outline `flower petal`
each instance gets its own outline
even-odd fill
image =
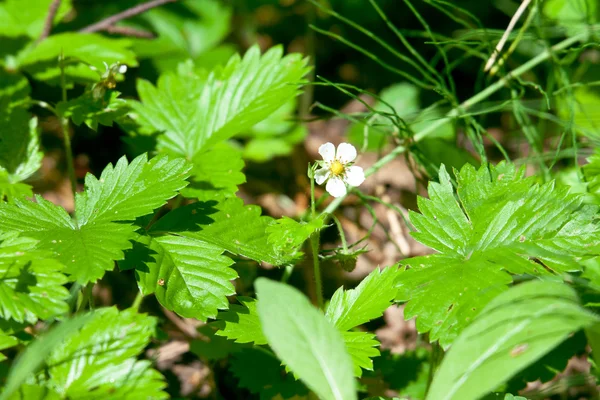
[[[321,168],[315,172],[315,179],[316,183],[320,185],[323,183],[329,178],[330,172],[328,168]]]
[[[362,168],[357,166],[352,166],[346,168],[345,182],[352,186],[356,187],[363,183],[365,179],[365,176]]]
[[[339,143],[337,150],[336,157],[342,164],[346,164],[351,162],[355,160],[357,156],[357,152],[354,146],[348,143]]]
[[[326,191],[334,197],[339,197],[345,195],[347,191],[346,188],[345,184],[341,179],[337,177],[332,177],[334,178],[329,179],[326,186]]]
[[[320,146],[318,150],[319,154],[322,156],[324,161],[329,162],[333,161],[335,156],[335,147],[332,143],[328,142]]]

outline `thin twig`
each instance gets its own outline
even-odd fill
[[[112,34],[116,34],[126,36],[147,39],[153,39],[157,36],[155,34],[149,31],[142,30],[128,27],[110,26],[105,29],[105,31]]]
[[[46,18],[42,32],[37,42],[40,42],[49,36],[52,29],[54,19],[59,8],[61,4],[61,0],[53,0],[49,7],[48,13]]]
[[[507,28],[497,45],[494,51],[484,67],[484,71],[487,72],[494,64],[496,60],[514,27],[519,19],[526,9],[531,2],[531,0],[523,0],[521,4],[511,19]]]
[[[175,2],[178,0],[154,0],[133,7],[84,28],[78,31],[82,33],[91,33],[105,30],[122,20],[138,15],[156,7],[169,3]]]

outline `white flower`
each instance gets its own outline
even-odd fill
[[[338,145],[337,152],[333,143],[325,143],[319,147],[318,153],[324,158],[321,164],[322,168],[318,169],[315,173],[315,181],[320,185],[327,181],[326,189],[332,196],[337,197],[343,196],[347,193],[346,184],[356,187],[363,183],[365,179],[364,173],[362,168],[357,166],[352,166],[353,162],[357,158],[357,153],[355,147],[347,143],[342,143]]]

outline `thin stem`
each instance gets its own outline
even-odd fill
[[[141,291],[138,291],[138,292],[130,308],[137,311],[139,308],[143,300],[144,296]]]
[[[452,118],[460,116],[463,112],[472,106],[486,99],[502,88],[512,79],[520,76],[549,58],[553,52],[561,51],[576,43],[587,36],[588,32],[583,32],[566,39],[558,43],[550,49],[546,50],[514,70],[498,81],[488,87],[474,96],[468,99],[446,114],[445,118],[441,118],[431,123],[427,127],[415,134],[413,138],[415,141],[419,141],[441,126],[446,123],[448,118]],[[365,176],[368,177],[393,160],[398,155],[406,151],[406,147],[402,146],[398,146],[391,152],[379,160],[371,167],[365,171]],[[345,198],[345,196],[340,196],[331,202],[322,213],[325,214],[331,214],[336,210]]]
[[[138,15],[151,9],[168,3],[176,2],[178,0],[154,0],[130,8],[124,11],[81,29],[79,32],[84,33],[91,33],[101,31],[107,29],[116,23],[122,20]]]
[[[348,247],[346,239],[342,225],[338,218],[333,215],[332,214],[332,218],[336,224],[340,235],[340,239],[341,239],[344,252],[348,252]]]
[[[317,304],[320,309],[323,309],[324,302],[323,298],[322,283],[321,273],[320,268],[319,253],[320,231],[317,230],[311,237],[310,239],[313,258],[314,277],[315,281],[315,288],[317,299]]]
[[[286,284],[292,274],[294,269],[294,264],[289,264],[285,266],[284,271],[281,278],[281,282]]]
[[[308,172],[310,179],[310,185],[311,205],[311,218],[314,219],[316,214],[315,196],[314,194],[315,190],[314,183],[314,170],[313,172],[312,167],[309,163]]]
[[[68,119],[63,116],[59,116],[63,133],[63,137],[68,170],[73,197],[75,199],[77,181],[74,168],[74,164],[69,131],[69,124]],[[64,62],[64,55],[61,53],[59,60],[59,64],[61,72],[61,79],[62,99],[63,103],[67,101],[67,93],[65,73]]]
[[[53,0],[49,7],[47,16],[46,17],[43,29],[41,34],[37,41],[38,43],[42,41],[49,36],[52,29],[53,22],[62,0]]]

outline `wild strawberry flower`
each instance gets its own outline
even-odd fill
[[[318,163],[323,167],[315,171],[315,181],[320,185],[327,181],[326,190],[334,197],[339,197],[344,196],[347,192],[346,184],[356,187],[363,183],[365,179],[363,168],[352,165],[357,156],[357,151],[353,145],[346,143],[339,144],[336,151],[334,144],[328,142],[320,146],[318,151],[324,160]]]

